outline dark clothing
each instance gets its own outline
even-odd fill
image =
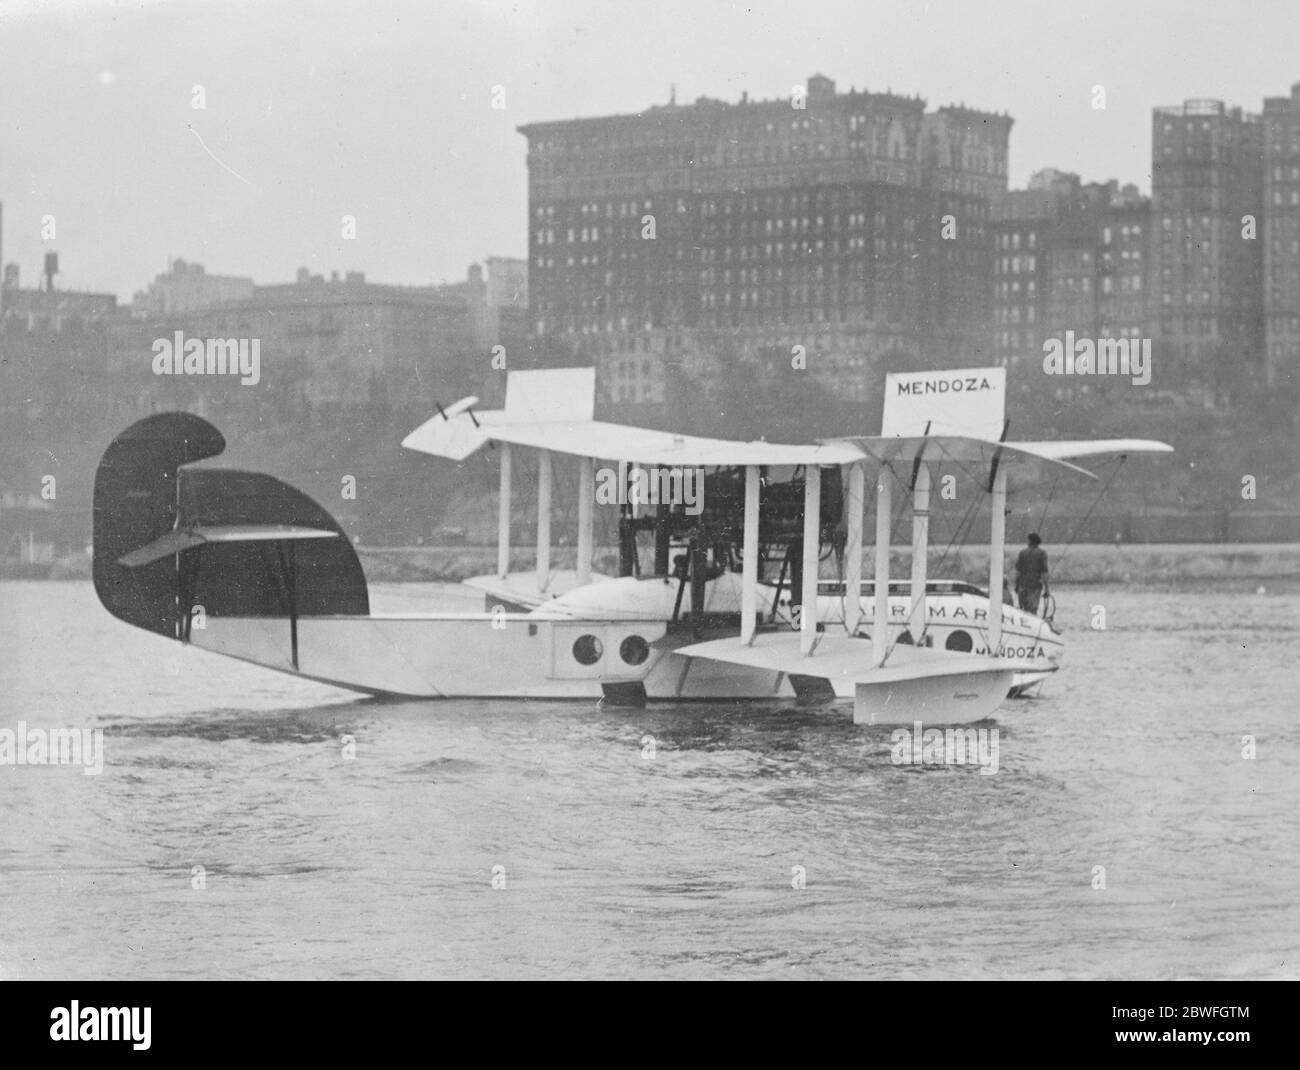
[[[1046,552],[1040,547],[1027,547],[1020,551],[1017,560],[1017,588],[1036,588],[1042,586],[1048,574],[1048,565]]]
[[[1048,577],[1047,553],[1039,547],[1031,546],[1021,550],[1017,558],[1016,571],[1016,589],[1020,604],[1020,608],[1032,614],[1036,614],[1041,593],[1046,589]]]

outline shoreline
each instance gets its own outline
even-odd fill
[[[1079,544],[1059,548],[1047,545],[1053,585],[1162,582],[1173,580],[1240,580],[1300,578],[1300,544],[1133,544],[1116,547],[1112,544]],[[496,552],[494,547],[394,548],[362,548],[357,549],[368,579],[373,582],[429,581],[458,582],[470,576],[488,574],[495,570]],[[932,578],[962,579],[985,585],[988,573],[988,550],[981,546],[951,551],[945,556],[940,550],[930,552],[928,571]],[[910,568],[910,548],[896,545],[891,552],[891,575],[906,576]],[[617,573],[617,551],[603,547],[594,553],[594,568],[609,574]],[[511,548],[510,570],[530,570],[536,557],[533,549]],[[553,547],[551,560],[555,569],[573,568],[575,554],[572,547]],[[837,576],[833,558],[822,562],[822,579]],[[1019,546],[1008,548],[1007,567],[1012,568]],[[864,562],[864,578],[871,577],[870,559]]]
[[[1158,583],[1171,581],[1300,579],[1300,543],[1196,544],[1092,544],[1058,547],[1046,544],[1053,585],[1082,585],[1112,583]],[[471,576],[492,573],[496,564],[495,546],[444,546],[440,547],[356,547],[368,582],[459,582]],[[928,572],[932,578],[961,579],[985,586],[988,573],[988,551],[981,545],[947,552],[930,549]],[[0,581],[89,580],[92,572],[89,555],[77,555],[54,562],[46,576],[0,572]],[[617,550],[610,547],[596,549],[593,563],[597,571],[612,575],[617,573]],[[891,575],[906,576],[910,569],[910,548],[896,545],[891,552]],[[536,555],[532,548],[516,547],[511,550],[511,571],[531,570]],[[561,545],[551,549],[554,569],[573,568],[575,548]],[[821,564],[821,578],[838,577],[832,557]],[[1007,548],[1007,568],[1010,575],[1019,546]],[[864,562],[864,578],[871,578],[870,554]]]

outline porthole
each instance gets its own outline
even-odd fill
[[[649,646],[645,639],[638,635],[630,635],[625,638],[620,645],[620,656],[627,665],[637,666],[643,664],[649,656]]]
[[[945,648],[950,651],[963,652],[971,652],[973,648],[973,640],[968,632],[958,629],[950,633],[945,642]]]
[[[588,666],[593,665],[600,660],[603,654],[603,646],[599,639],[593,635],[587,634],[581,636],[574,642],[572,650],[575,660],[584,665]]]

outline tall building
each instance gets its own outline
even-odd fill
[[[1095,336],[1096,332],[1099,202],[1097,186],[1082,184],[1078,175],[1050,168],[1034,177],[1032,184],[1036,189],[1049,191],[1057,199],[1054,225],[1045,233],[1039,252],[1044,262],[1042,269],[1046,288],[1044,316],[1041,321],[1041,337],[1063,337],[1066,331],[1073,331],[1076,335]]]
[[[0,452],[0,468],[7,468],[0,480],[20,482],[32,473],[29,467],[49,455],[35,448],[35,442],[59,442],[61,436],[84,434],[90,420],[101,411],[109,383],[107,372],[108,327],[116,315],[116,297],[112,294],[62,289],[55,283],[59,276],[57,253],[45,255],[45,269],[37,288],[22,289],[18,265],[9,263],[4,270],[0,316]]]
[[[369,284],[361,272],[334,273],[329,280],[302,267],[293,283],[256,285],[247,299],[184,312],[159,313],[137,322],[116,348],[117,363],[128,363],[144,382],[151,382],[151,339],[169,337],[176,329],[201,337],[258,339],[260,344],[261,374],[267,389],[292,411],[343,409],[434,392],[455,366],[451,356],[464,357],[470,342],[465,302],[432,288]]]
[[[1300,82],[1291,87],[1291,97],[1267,98],[1264,102],[1264,223],[1263,228],[1264,278],[1265,355],[1268,383],[1273,384],[1285,379],[1294,380],[1300,367]]]
[[[1078,184],[1064,196],[1061,218],[1047,248],[1049,299],[1047,317],[1048,335],[1059,337],[1072,330],[1077,337],[1102,338],[1140,338],[1146,333],[1148,310],[1143,276],[1147,269],[1147,241],[1150,205],[1131,184],[1121,189],[1115,180],[1103,183]]]
[[[519,366],[524,354],[519,351],[519,340],[527,337],[528,287],[526,260],[500,257],[487,257],[483,264],[470,265],[467,281],[463,286],[464,298],[468,303],[474,344],[482,351],[491,353],[497,345],[507,346],[504,355],[508,367]]]
[[[370,283],[362,272],[332,273],[329,279],[302,267],[293,282],[254,286],[246,299],[166,312],[147,305],[116,318],[110,327],[109,362],[114,382],[141,409],[163,399],[175,404],[246,394],[248,413],[261,407],[288,419],[377,405],[411,408],[425,414],[434,412],[434,402],[446,403],[470,394],[486,395],[503,374],[492,367],[492,345],[505,345],[510,367],[528,366],[529,344],[526,321],[519,272],[501,263],[494,283],[472,268],[466,282],[439,286],[401,286]],[[186,338],[258,340],[261,374],[255,399],[234,375],[222,380],[155,375],[153,343],[172,339],[179,330]],[[514,300],[519,306],[490,304]]]
[[[1042,344],[1048,321],[1049,301],[1051,295],[1048,252],[1062,213],[1061,197],[1052,190],[1031,188],[1006,192],[994,198],[991,208],[994,245],[994,295],[993,355],[996,361],[1013,371],[1031,374],[1041,367]]]
[[[225,303],[248,300],[253,296],[254,284],[252,278],[207,274],[202,264],[191,263],[179,258],[171,262],[169,273],[158,275],[146,291],[134,295],[132,305],[135,309],[161,313],[181,313],[208,308]]]
[[[486,302],[489,307],[528,309],[528,260],[495,256],[486,258],[484,277],[486,288]]]
[[[1262,355],[1263,242],[1259,238],[1263,216],[1263,129],[1260,117],[1212,100],[1190,100],[1179,106],[1156,108],[1153,117],[1153,158],[1151,286],[1155,314],[1157,371],[1174,372],[1169,383],[1178,387],[1209,384],[1230,363],[1258,363]],[[1255,220],[1256,236],[1249,237],[1247,216]]]
[[[848,400],[864,400],[885,356],[929,363],[979,362],[988,349],[991,236],[988,226],[988,198],[1005,188],[1010,117],[955,107],[928,112],[922,98],[852,90],[839,94],[829,78],[814,76],[788,98],[732,103],[701,97],[694,104],[657,106],[635,115],[531,124],[520,128],[529,143],[529,295],[535,336],[562,340],[596,364],[603,399],[622,404],[665,401],[665,368],[678,365],[693,375],[749,375],[790,368],[795,347],[804,347],[807,371]]]
[[[117,310],[116,296],[112,294],[59,289],[55,282],[59,272],[57,253],[46,253],[44,270],[37,289],[22,289],[18,264],[6,264],[0,289],[3,293],[3,311],[0,315],[0,329],[4,340],[3,367],[6,372],[55,378],[61,372],[73,372],[81,376],[101,377],[105,371],[105,327]]]
[[[1117,181],[1083,184],[1077,175],[1048,168],[1033,175],[1027,189],[1009,191],[994,198],[992,208],[995,252],[994,271],[994,353],[1023,383],[1042,373],[1043,342],[1071,330],[1077,338],[1139,338],[1146,335],[1148,319],[1146,272],[1150,203],[1131,185],[1120,187]]]
[[[1135,338],[1149,337],[1149,263],[1151,202],[1132,185],[1121,187],[1112,180],[1105,185],[1104,204],[1100,210],[1100,240],[1098,254],[1098,337]]]

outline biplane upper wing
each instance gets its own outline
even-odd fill
[[[576,456],[618,459],[647,465],[682,466],[801,465],[805,464],[840,465],[863,459],[860,451],[845,443],[805,444],[781,444],[758,441],[745,442],[685,435],[597,421],[526,423],[497,422],[492,412],[477,414],[482,426],[472,430],[477,439],[471,449],[464,428],[450,428],[441,417],[435,417],[406,437],[402,444],[405,448],[460,460],[490,440]]]
[[[1007,443],[964,435],[940,434],[936,435],[881,436],[862,436],[833,440],[859,449],[863,455],[881,464],[911,464],[919,458],[931,463],[946,461],[980,464],[986,469],[996,457],[1006,466],[1017,463],[1038,464],[1048,463],[1061,466],[1090,477],[1091,473],[1067,461],[1032,449],[1035,444]]]
[[[1002,465],[1049,466],[1062,467],[1091,478],[1097,478],[1093,473],[1071,462],[1069,458],[1122,456],[1131,453],[1155,453],[1172,452],[1172,447],[1159,441],[1135,439],[1000,442],[978,437],[941,434],[886,437],[882,436],[865,436],[834,440],[860,449],[864,455],[882,464],[910,463],[921,457],[927,461],[948,461],[981,464],[986,470],[996,457]]]
[[[995,458],[1000,466],[1040,467],[1044,465],[1060,466],[1092,477],[1092,473],[1069,462],[1074,458],[1120,456],[1130,453],[1171,452],[1173,448],[1164,443],[1139,439],[1105,439],[1089,441],[1004,441],[1007,424],[1005,417],[1006,372],[1000,368],[969,368],[887,374],[880,436],[840,439],[860,447],[864,453],[883,464],[915,462],[919,457],[929,461],[981,462],[990,471]]]
[[[1067,458],[1090,457],[1115,457],[1139,453],[1174,453],[1174,447],[1164,442],[1142,439],[1099,439],[1095,440],[1069,440],[1007,443],[1021,450],[1059,461]]]
[[[711,466],[845,464],[863,459],[860,451],[843,443],[781,444],[758,441],[747,442],[688,435],[603,422],[594,419],[594,367],[509,372],[504,409],[475,412],[467,398],[441,411],[403,439],[403,448],[460,461],[492,441],[583,457],[616,459],[649,465],[674,466]]]

